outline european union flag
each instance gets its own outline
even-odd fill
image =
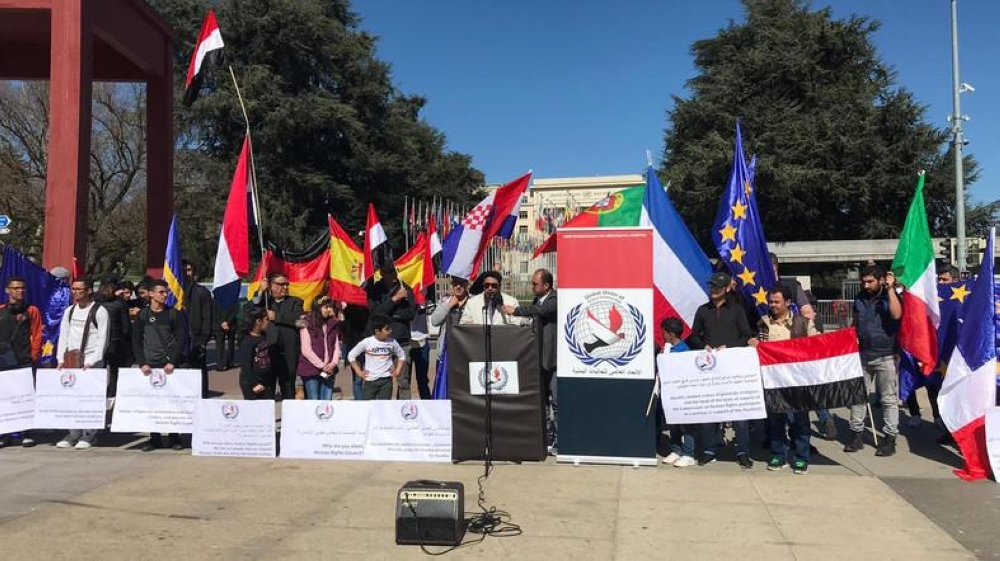
[[[754,194],[755,187],[744,155],[740,125],[737,120],[735,147],[732,168],[726,187],[723,192],[712,233],[713,240],[720,256],[738,282],[740,291],[748,301],[756,305],[759,315],[767,314],[767,290],[776,285],[776,280],[770,260],[759,212]]]
[[[26,302],[37,307],[41,313],[43,325],[42,346],[42,354],[38,363],[39,366],[56,366],[54,357],[58,342],[60,324],[63,313],[70,303],[68,285],[60,279],[50,274],[43,268],[29,260],[25,255],[9,245],[4,245],[2,266],[0,270],[0,287],[5,287],[10,277],[17,276],[25,279],[27,288]],[[0,303],[5,303],[9,300],[5,291],[0,296]]]
[[[183,275],[181,245],[177,219],[177,214],[173,215],[169,231],[163,271],[163,278],[168,284],[170,291],[166,304],[178,310],[184,310],[185,296],[182,281]]]

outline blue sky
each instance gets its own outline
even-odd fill
[[[470,154],[491,183],[505,182],[532,168],[537,178],[638,173],[645,167],[645,150],[660,155],[672,95],[688,96],[683,84],[695,74],[689,47],[695,40],[712,37],[731,20],[743,20],[742,5],[736,0],[688,1],[508,0],[503,2],[355,0],[354,9],[362,18],[361,28],[379,36],[378,57],[392,64],[394,83],[404,92],[429,98],[423,117],[447,136],[449,149]],[[945,119],[952,111],[949,0],[831,0],[813,2],[814,8],[832,5],[837,18],[856,13],[879,19],[884,25],[874,38],[882,59],[898,71],[897,84],[909,89],[928,109],[926,117],[934,126],[947,126]],[[970,117],[964,131],[971,144],[966,148],[981,163],[981,179],[970,187],[974,201],[1000,200],[1000,80],[993,36],[1000,16],[1000,2],[989,0],[958,0],[961,80],[975,86],[976,92],[962,95],[962,112]]]

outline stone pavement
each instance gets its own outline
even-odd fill
[[[813,439],[820,453],[807,476],[765,471],[763,450],[754,469],[743,472],[726,456],[713,465],[683,469],[556,465],[551,458],[542,464],[498,465],[486,484],[486,504],[509,512],[525,533],[516,537],[487,537],[482,543],[467,545],[448,555],[456,558],[582,559],[693,558],[736,556],[748,559],[826,559],[830,558],[931,559],[992,558],[1000,553],[998,487],[994,482],[963,483],[949,471],[960,461],[951,450],[933,445],[934,428],[926,422],[919,429],[904,429],[897,457],[875,458],[871,447],[855,455],[844,454],[839,443]],[[466,485],[466,511],[474,511],[481,465],[192,458],[188,452],[160,451],[144,454],[134,450],[138,437],[115,435],[89,451],[62,450],[43,444],[33,449],[10,448],[0,451],[0,538],[6,559],[134,559],[138,558],[307,559],[403,559],[424,557],[418,548],[394,544],[395,493],[408,479],[458,480]],[[213,389],[232,391],[231,373],[213,376]]]

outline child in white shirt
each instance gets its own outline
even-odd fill
[[[387,318],[379,316],[372,319],[374,333],[357,344],[348,354],[348,360],[355,374],[364,380],[362,388],[364,400],[391,399],[393,379],[398,377],[406,365],[406,353],[396,340],[391,338],[392,328]],[[364,354],[364,368],[359,364],[358,358]]]

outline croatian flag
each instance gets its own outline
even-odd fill
[[[996,300],[994,289],[994,245],[995,229],[990,229],[981,268],[968,298],[967,312],[958,334],[957,344],[951,356],[938,401],[941,417],[958,445],[966,464],[964,468],[953,472],[966,481],[985,479],[988,475],[990,463],[986,445],[985,416],[987,409],[995,405],[996,391],[995,381],[997,356],[995,343],[996,327],[994,320]]]
[[[252,175],[250,167],[251,141],[248,133],[244,140],[229,193],[221,230],[215,263],[213,295],[215,300],[224,309],[229,308],[238,301],[242,277],[250,273],[249,245],[249,221],[252,192]]]
[[[657,326],[664,317],[677,317],[685,323],[684,337],[689,333],[698,307],[708,301],[707,283],[712,273],[710,262],[687,227],[662,187],[654,170],[651,165],[647,170],[645,191],[639,225],[653,228],[654,321]],[[661,330],[656,329],[656,340],[658,345],[663,345]]]
[[[447,275],[470,279],[476,276],[483,257],[492,239],[507,229],[512,233],[514,224],[517,219],[521,199],[526,191],[531,178],[531,171],[524,175],[490,193],[486,198],[479,202],[449,234],[443,244],[442,268]]]
[[[223,40],[215,17],[214,10],[209,10],[198,37],[189,65],[186,78],[183,102],[185,106],[191,106],[197,97],[209,65],[214,62],[217,54],[224,46]]]
[[[761,342],[757,347],[763,385],[765,402],[768,413],[779,413],[843,407],[866,402],[867,396],[859,352],[856,329],[850,328],[819,335],[773,342]]]

